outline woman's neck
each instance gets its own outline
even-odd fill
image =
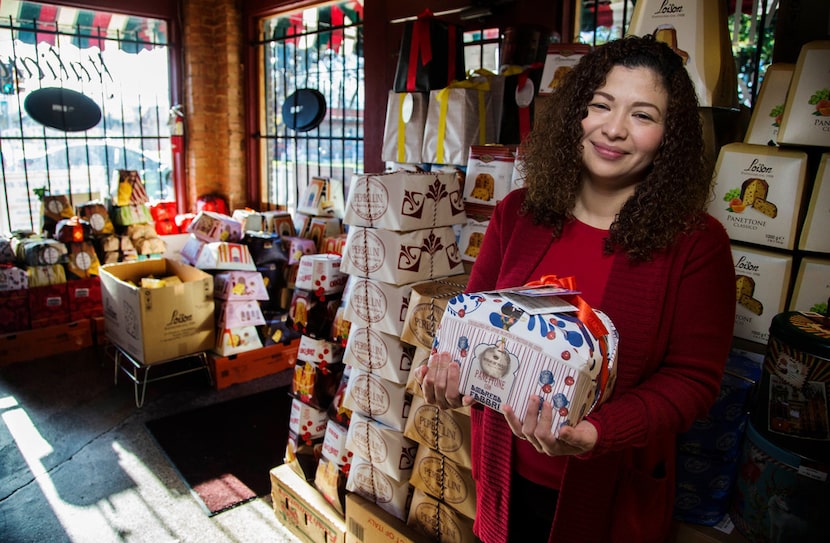
[[[625,203],[634,194],[635,186],[629,186],[619,190],[613,190],[599,189],[592,184],[586,181],[577,197],[573,212],[574,217],[584,223],[599,229],[608,230]]]

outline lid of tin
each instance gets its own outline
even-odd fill
[[[818,313],[810,312],[791,311],[778,314],[773,318],[770,328],[771,335],[786,343],[796,349],[814,356],[830,360],[830,319]]]

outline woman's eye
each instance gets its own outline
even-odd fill
[[[639,119],[649,121],[653,121],[653,117],[650,115],[646,113],[635,113],[634,116]]]
[[[601,110],[605,110],[609,109],[607,105],[607,104],[595,102],[589,104],[589,108],[597,109]]]

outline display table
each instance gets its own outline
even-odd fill
[[[133,357],[115,344],[110,345],[115,351],[113,356],[114,364],[114,382],[117,386],[120,369],[133,382],[136,406],[142,408],[148,383],[154,382],[204,370],[208,376],[210,386],[213,386],[213,378],[208,361],[207,352],[199,352],[178,357],[151,364],[144,364]],[[153,378],[149,375],[153,370]]]

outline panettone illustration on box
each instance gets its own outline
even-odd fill
[[[548,88],[553,89],[557,88],[559,84],[566,74],[572,70],[572,66],[558,66],[555,70],[552,78],[548,84]]]
[[[755,281],[751,277],[743,275],[736,275],[736,301],[741,305],[753,313],[759,316],[763,314],[763,304],[758,300],[754,298],[755,286]]]
[[[474,186],[470,197],[484,201],[489,201],[493,199],[494,195],[495,180],[494,180],[493,176],[487,173],[479,173],[474,180]]]
[[[665,25],[660,25],[654,30],[653,35],[657,41],[665,43],[671,47],[683,60],[684,66],[689,61],[689,55],[686,51],[682,50],[678,47],[677,32],[674,26],[670,24],[663,24]]]
[[[778,213],[777,206],[772,202],[766,199],[769,191],[769,186],[768,182],[760,178],[749,178],[743,182],[740,189],[732,189],[725,194],[724,198],[729,204],[728,210],[734,213],[742,213],[748,207],[752,207],[770,218],[775,218]]]
[[[484,234],[480,232],[474,232],[470,234],[469,243],[465,250],[465,254],[473,258],[477,258],[480,250],[483,239]]]

